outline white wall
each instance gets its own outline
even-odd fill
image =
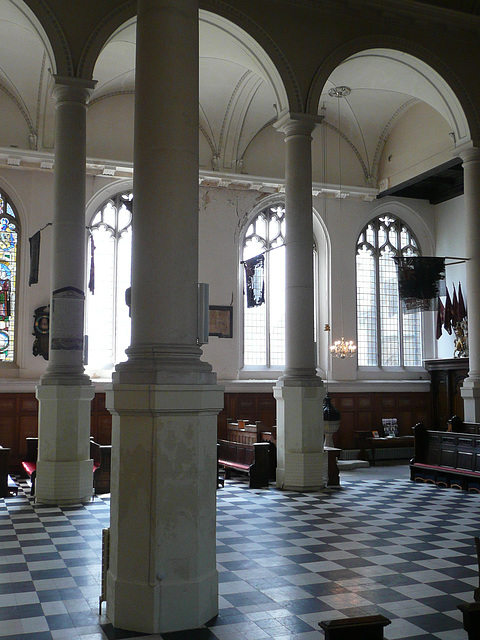
[[[450,257],[465,257],[465,226],[464,197],[460,196],[447,202],[437,205],[435,209],[436,255]],[[463,297],[468,306],[468,293],[465,278],[465,263],[453,264],[453,260],[447,260],[446,275],[446,282],[451,298],[453,294],[453,284],[458,289],[458,284],[461,283]],[[437,342],[437,358],[452,358],[454,354],[454,334],[450,335],[444,330],[441,338]]]
[[[436,238],[438,254],[461,255],[464,251],[455,229],[462,226],[463,207],[461,198],[435,208],[423,201],[386,198],[370,202],[351,198],[341,200],[320,195],[313,198],[315,214],[315,229],[319,251],[319,279],[318,320],[319,366],[322,371],[333,365],[333,378],[352,383],[359,380],[355,359],[329,363],[328,344],[343,332],[346,338],[356,339],[355,245],[360,231],[370,218],[388,211],[402,218],[414,231],[425,255],[434,255]],[[239,244],[242,232],[252,212],[267,203],[271,197],[260,191],[200,186],[199,191],[199,281],[210,284],[210,305],[234,306],[233,338],[210,337],[210,342],[203,348],[205,360],[211,363],[220,381],[238,380],[242,352],[241,327],[243,296],[243,272],[240,262]],[[49,302],[50,278],[51,226],[44,230],[42,236],[39,284],[28,287],[29,259],[28,238],[53,218],[53,172],[5,168],[0,171],[0,186],[7,191],[19,210],[22,232],[17,318],[18,370],[2,373],[35,380],[45,371],[46,361],[32,354],[33,309]],[[131,182],[96,176],[87,176],[87,199],[89,215],[114,191],[130,188]],[[432,318],[426,324],[428,338],[426,357],[435,357],[433,336],[434,324]],[[453,279],[463,281],[463,265],[448,272],[449,284]],[[451,356],[451,349],[446,338],[441,338],[438,355]],[[332,326],[330,336],[322,330],[327,322]]]

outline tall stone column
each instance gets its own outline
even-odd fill
[[[322,488],[325,484],[324,455],[323,404],[324,390],[322,380],[317,376],[315,365],[313,243],[311,135],[318,119],[304,114],[287,114],[276,124],[277,128],[285,134],[286,154],[285,188],[286,200],[286,228],[285,239],[286,263],[286,369],[273,390],[277,403],[277,484],[279,488],[304,490]]]
[[[469,376],[464,380],[461,394],[464,400],[465,421],[480,422],[480,148],[471,148],[460,154],[463,161],[464,175],[465,237],[466,256],[466,287],[468,322],[469,359]]]
[[[39,447],[37,467],[36,500],[41,503],[63,505],[85,502],[91,499],[93,488],[92,463],[89,444],[90,428],[90,406],[95,392],[90,380],[84,373],[83,360],[86,241],[85,210],[86,152],[86,107],[94,82],[56,76],[53,97],[55,101],[55,139],[53,241],[51,274],[52,290],[50,305],[50,336],[49,365],[36,390],[36,395],[39,401]]]
[[[107,406],[113,414],[110,545],[110,560],[107,585],[107,615],[115,627],[146,633],[159,633],[199,627],[218,613],[218,580],[215,551],[216,505],[216,428],[218,411],[223,407],[223,390],[218,386],[210,365],[200,361],[201,350],[197,343],[198,223],[198,79],[199,75],[198,0],[138,0],[135,106],[134,193],[131,312],[132,316],[132,342],[127,352],[128,360],[117,367],[111,388],[107,390]]]

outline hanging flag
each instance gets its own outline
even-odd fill
[[[246,285],[247,307],[249,308],[259,306],[265,302],[264,295],[264,254],[259,255],[244,261],[244,265],[246,280]]]
[[[453,284],[453,288],[452,309],[452,326],[455,327],[457,323],[461,321],[461,319],[459,316],[459,311],[457,295],[456,291],[455,284]]]
[[[458,312],[460,317],[460,321],[463,321],[467,316],[467,311],[466,307],[462,293],[461,287],[461,283],[459,283],[458,294],[458,306],[459,310]]]
[[[442,301],[438,296],[437,303],[437,312],[436,333],[436,337],[437,341],[441,337],[445,318],[445,308]]]
[[[446,298],[444,318],[444,327],[448,334],[452,335],[452,329],[453,311],[452,304],[449,292],[447,287],[446,292]]]
[[[431,310],[433,307],[433,303],[439,296],[444,295],[445,279],[445,259],[440,257],[428,257],[404,256],[393,258],[397,266],[398,274],[398,279],[399,295],[404,305],[406,311],[413,311],[417,309],[426,310]]]
[[[95,272],[94,257],[95,247],[92,233],[90,235],[90,271],[88,287],[90,292],[94,295],[95,285]]]
[[[40,250],[40,239],[41,235],[39,230],[29,239],[30,249],[30,267],[29,282],[29,286],[38,283],[39,266]]]

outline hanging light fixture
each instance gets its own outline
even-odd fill
[[[338,99],[337,106],[338,136],[338,149],[339,171],[339,187],[340,209],[340,219],[343,195],[342,192],[342,177],[341,154],[341,137],[340,114],[340,99],[347,97],[351,93],[351,89],[346,86],[339,86],[331,88],[328,92],[329,96]],[[345,340],[344,336],[342,335],[341,339],[334,341],[330,348],[331,356],[343,359],[354,356],[357,348],[352,340]],[[341,310],[341,316],[342,334],[344,334],[343,321],[343,301],[342,299]],[[341,288],[343,292],[343,275],[341,271]]]
[[[340,340],[336,340],[330,348],[332,356],[337,357],[341,359],[354,356],[356,352],[356,346],[352,340],[348,341],[342,336]]]

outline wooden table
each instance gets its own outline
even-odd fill
[[[366,438],[367,447],[369,445],[371,452],[371,459],[370,463],[373,467],[375,464],[375,453],[376,449],[414,447],[414,435],[410,436],[388,437],[370,438]]]

